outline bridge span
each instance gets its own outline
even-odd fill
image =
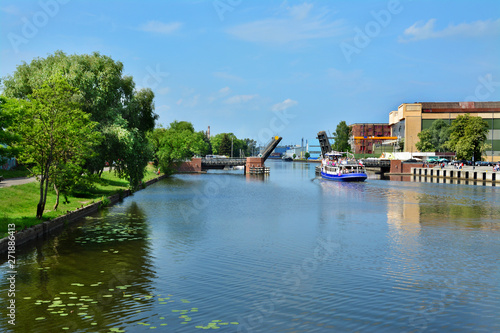
[[[261,173],[266,173],[267,169],[265,168],[264,163],[283,138],[275,135],[267,144],[263,151],[257,156],[242,158],[193,158],[191,162],[195,165],[195,169],[200,169],[195,171],[205,171],[213,169],[217,170],[217,169],[221,170],[227,167],[244,166],[245,173]]]

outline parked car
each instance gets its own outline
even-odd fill
[[[449,163],[450,161],[448,159],[444,158],[440,158],[439,161],[439,163],[444,163],[442,162],[446,163]]]
[[[490,166],[494,165],[490,162],[486,161],[479,161],[475,162],[475,165],[478,166]]]

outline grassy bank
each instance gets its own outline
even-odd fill
[[[18,166],[15,170],[0,170],[0,176],[4,177],[6,179],[14,178],[25,177],[29,176],[29,172],[26,168],[22,166]]]
[[[36,219],[36,209],[39,199],[39,183],[37,182],[3,188],[0,189],[0,237],[4,237],[7,231],[7,225],[14,223],[16,226],[16,230],[21,230],[65,214],[78,208],[100,200],[105,197],[118,193],[119,191],[128,189],[129,185],[129,181],[118,178],[113,171],[103,173],[101,180],[94,188],[84,193],[75,194],[68,197],[68,203],[64,203],[64,198],[61,194],[59,206],[57,210],[52,210],[56,201],[56,195],[54,191],[50,191],[47,195],[47,202],[43,216],[43,220]],[[150,180],[158,176],[155,172],[155,168],[148,166],[143,182]]]

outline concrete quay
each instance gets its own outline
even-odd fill
[[[442,169],[439,167],[429,168],[423,167],[411,167],[411,175],[415,176],[426,177],[433,177],[468,181],[489,182],[496,183],[500,183],[500,172],[496,172],[492,170],[492,167],[475,167],[470,166],[459,169],[448,167]]]

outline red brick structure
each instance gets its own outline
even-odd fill
[[[391,160],[390,173],[391,174],[411,174],[411,168],[418,167],[422,167],[422,163],[404,163],[403,164],[401,160]]]
[[[201,158],[192,158],[192,160],[191,161],[183,162],[178,166],[177,171],[183,173],[197,172],[201,172],[202,170],[201,162]]]
[[[357,123],[352,125],[351,126],[352,132],[352,136],[369,137],[373,136],[378,137],[391,137],[391,128],[389,124],[383,123]],[[359,154],[369,154],[373,153],[373,144],[381,142],[383,140],[355,140],[354,145],[354,153]]]
[[[246,161],[245,172],[247,174],[251,173],[250,172],[250,168],[253,167],[264,167],[264,162],[266,161],[262,158],[258,157],[247,157]]]

